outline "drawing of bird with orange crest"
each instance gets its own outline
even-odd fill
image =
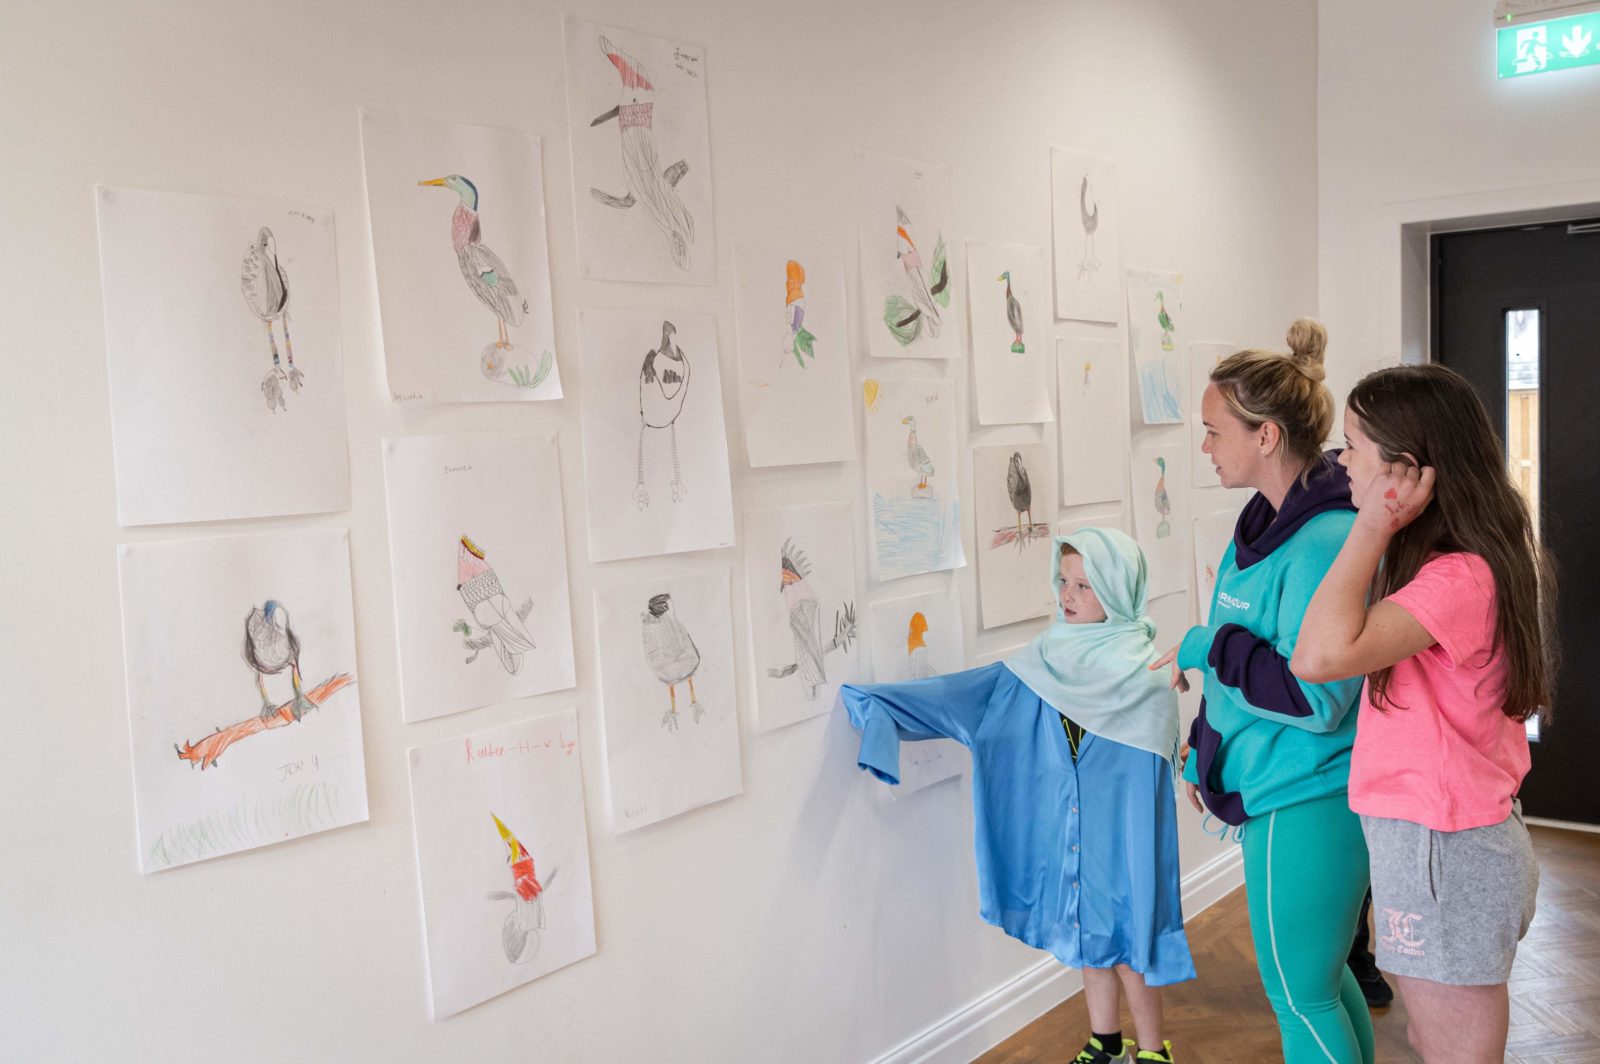
[[[546,888],[555,878],[558,870],[552,870],[542,885],[537,877],[531,854],[498,816],[490,812],[495,826],[508,851],[507,862],[511,869],[514,891],[490,891],[484,896],[491,901],[512,901],[514,906],[502,926],[502,945],[508,961],[520,964],[529,962],[539,950],[539,932],[546,928],[543,897]]]
[[[930,659],[931,655],[925,641],[929,626],[924,614],[919,610],[912,614],[908,624],[907,649],[910,678],[914,680],[928,678],[938,675]]]
[[[786,330],[780,369],[792,356],[803,370],[806,366],[806,358],[815,358],[814,346],[815,336],[804,327],[806,305],[803,287],[806,280],[806,273],[802,264],[792,259],[786,262]]]

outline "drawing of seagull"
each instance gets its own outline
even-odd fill
[[[641,615],[643,647],[647,665],[654,676],[668,687],[670,704],[661,721],[661,727],[673,732],[679,728],[675,686],[687,682],[694,722],[698,723],[706,714],[696,695],[693,678],[701,659],[692,637],[673,612],[670,593],[659,593],[649,599],[647,611]]]
[[[459,618],[452,629],[463,634],[465,646],[473,652],[466,660],[467,665],[473,663],[482,649],[492,647],[508,673],[514,675],[519,672],[524,654],[536,647],[524,624],[532,609],[533,603],[530,597],[514,610],[495,571],[486,560],[485,552],[464,534],[459,540],[457,589],[471,614],[472,624]],[[473,635],[474,624],[480,633]]]
[[[674,263],[682,270],[689,270],[689,247],[694,241],[694,219],[675,191],[689,167],[682,159],[661,171],[653,130],[654,87],[637,59],[617,48],[603,34],[599,39],[599,47],[618,72],[621,83],[621,94],[618,105],[591,121],[591,128],[616,118],[620,130],[623,168],[628,191],[622,198],[591,186],[591,194],[599,202],[620,210],[640,206],[666,236]]]

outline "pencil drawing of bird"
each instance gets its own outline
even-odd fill
[[[919,480],[913,492],[925,492],[928,487],[928,480],[934,473],[934,467],[928,454],[918,441],[915,415],[907,415],[900,424],[910,426],[907,441],[907,460],[911,469],[919,475]]]
[[[537,876],[532,855],[497,815],[490,813],[501,839],[507,848],[507,863],[511,868],[513,891],[490,891],[484,896],[491,901],[510,901],[514,906],[502,925],[502,947],[508,961],[512,963],[527,963],[538,952],[540,932],[545,929],[544,892],[556,876],[557,870],[551,870],[542,884]]]
[[[780,591],[784,599],[794,648],[795,661],[782,667],[767,669],[769,677],[780,678],[798,673],[807,702],[815,699],[821,686],[827,682],[826,655],[836,650],[848,651],[850,641],[855,638],[856,626],[854,603],[845,603],[842,612],[836,613],[833,638],[825,646],[822,642],[819,599],[809,584],[810,562],[793,540],[785,540],[780,553]]]
[[[1171,502],[1165,484],[1166,463],[1164,457],[1157,456],[1155,461],[1160,471],[1154,492],[1154,505],[1155,509],[1162,519],[1159,524],[1156,533],[1158,538],[1164,538],[1171,534],[1171,525],[1168,519],[1171,514]]]
[[[241,290],[248,308],[264,325],[271,349],[272,365],[260,386],[270,412],[286,409],[281,386],[286,382],[291,391],[299,391],[305,375],[295,367],[289,328],[288,304],[290,292],[287,276],[279,259],[274,234],[269,227],[261,227],[255,239],[247,247],[241,265]],[[288,369],[283,370],[273,328],[274,321],[281,323]]]
[[[1031,514],[1032,496],[1031,483],[1020,452],[1014,452],[1009,460],[1006,478],[1006,486],[1011,504],[1017,516],[1018,539],[1025,537],[1032,528]],[[1027,522],[1022,519],[1027,514]]]
[[[300,643],[292,628],[288,612],[277,600],[267,599],[263,606],[253,608],[246,620],[242,651],[244,659],[253,671],[261,700],[260,716],[265,719],[278,715],[278,710],[267,693],[264,676],[279,674],[287,669],[291,676],[293,695],[288,705],[295,721],[301,720],[307,711],[317,706],[304,695],[299,667]]]
[[[914,680],[932,677],[936,674],[925,639],[929,626],[923,612],[915,611],[909,620],[907,639],[908,666],[910,678]]]
[[[687,683],[694,721],[698,723],[706,712],[696,696],[693,678],[700,664],[700,655],[690,634],[673,612],[671,594],[661,593],[650,597],[646,613],[641,614],[643,647],[647,665],[656,679],[667,686],[669,691],[669,708],[662,718],[660,726],[674,732],[679,726],[675,688],[678,683]]]
[[[452,629],[463,634],[464,645],[473,652],[466,660],[467,665],[473,663],[482,649],[492,647],[507,673],[514,675],[519,672],[525,654],[535,648],[535,643],[524,626],[533,606],[531,597],[514,609],[494,568],[487,562],[485,552],[465,534],[458,541],[458,590],[473,620],[458,619]]]
[[[1161,346],[1164,351],[1171,351],[1174,347],[1171,333],[1175,327],[1171,318],[1165,306],[1163,292],[1158,291],[1156,297],[1159,305],[1157,319],[1162,331]]]
[[[462,274],[470,291],[496,315],[499,333],[494,348],[504,351],[512,348],[506,327],[520,325],[530,310],[529,302],[520,295],[518,288],[502,259],[481,240],[478,188],[472,181],[458,174],[451,174],[444,177],[417,182],[419,187],[444,187],[460,196],[451,220],[451,242]]]
[[[662,170],[659,163],[653,123],[656,89],[637,59],[615,47],[603,34],[598,41],[600,49],[615,68],[622,84],[618,105],[591,121],[591,128],[616,119],[620,130],[623,172],[628,191],[620,197],[591,186],[591,195],[604,205],[625,211],[638,205],[667,238],[671,258],[680,270],[690,269],[689,248],[694,240],[694,218],[675,191],[689,168],[683,159]]]
[[[1092,200],[1089,175],[1085,174],[1080,185],[1080,217],[1085,237],[1085,254],[1079,266],[1079,280],[1094,275],[1098,271],[1100,264],[1094,253],[1094,239],[1100,220],[1097,201]]]
[[[933,266],[935,275],[931,286],[925,272],[925,264],[911,233],[912,224],[904,209],[897,205],[896,256],[905,273],[915,307],[931,336],[938,337],[941,325],[941,314],[936,298],[948,285],[948,266],[937,254]],[[913,321],[905,321],[908,327]]]
[[[638,449],[637,476],[634,497],[637,507],[642,510],[649,505],[649,494],[645,485],[645,440],[648,429],[668,429],[672,469],[671,494],[674,502],[680,501],[687,491],[681,475],[675,424],[687,397],[690,374],[690,364],[684,352],[674,343],[675,327],[670,320],[663,320],[659,345],[647,353],[641,367],[639,378],[639,405],[641,420]]]
[[[1025,353],[1023,337],[1023,317],[1021,305],[1013,293],[1010,272],[1005,270],[997,279],[1005,282],[1005,299],[1007,319],[1015,338],[1011,348],[1012,353]]]

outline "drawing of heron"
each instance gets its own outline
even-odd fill
[[[248,308],[264,325],[271,349],[272,367],[259,385],[270,412],[286,409],[281,386],[286,382],[291,391],[299,391],[304,375],[295,367],[289,328],[288,304],[290,292],[287,276],[279,260],[275,238],[271,228],[262,227],[253,241],[247,246],[241,266],[241,290]],[[288,370],[283,370],[273,328],[274,321],[281,322]]]
[[[647,429],[667,429],[669,436],[672,467],[671,494],[674,502],[680,501],[687,491],[681,475],[675,424],[687,396],[690,374],[690,364],[684,352],[673,341],[676,329],[671,320],[663,320],[659,345],[647,354],[642,364],[639,377],[639,405],[641,420],[638,451],[637,476],[634,498],[640,511],[649,506],[649,494],[645,484],[645,445]]]

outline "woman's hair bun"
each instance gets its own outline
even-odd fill
[[[1304,374],[1313,381],[1320,382],[1325,379],[1324,357],[1327,340],[1326,328],[1319,322],[1310,318],[1300,318],[1290,326],[1287,336],[1291,357]]]

